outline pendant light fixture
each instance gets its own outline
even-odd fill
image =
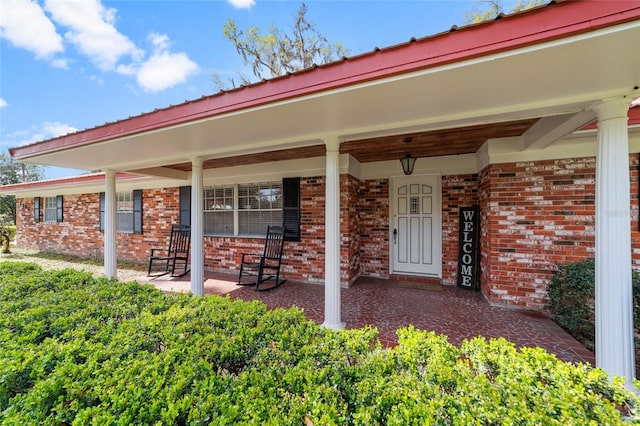
[[[408,149],[409,144],[412,140],[412,137],[406,137],[402,140],[407,144],[407,152],[404,157],[400,159],[403,171],[405,175],[412,175],[413,171],[416,160],[416,158],[411,156],[409,152],[409,147]]]

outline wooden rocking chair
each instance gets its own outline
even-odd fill
[[[281,280],[279,276],[284,242],[285,228],[281,226],[268,226],[263,255],[255,255],[243,253],[242,256],[238,281],[238,285],[256,285],[256,291],[266,291],[277,287],[286,281]],[[257,277],[249,282],[243,282],[243,276],[247,276]],[[261,288],[261,284],[272,279],[273,283],[270,286]]]
[[[168,249],[152,248],[151,251],[148,269],[148,276],[161,276],[170,273],[172,277],[182,276],[189,272],[189,261],[190,241],[191,237],[190,232],[190,227],[187,225],[173,225],[171,231]],[[160,271],[151,272],[158,267],[160,265]]]

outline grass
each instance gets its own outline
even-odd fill
[[[24,261],[28,261],[31,259],[39,259],[64,262],[75,263],[83,265],[98,266],[104,266],[104,262],[102,258],[85,258],[78,256],[68,254],[40,251],[35,251],[20,249],[11,245],[11,253],[0,255],[0,260]],[[147,265],[137,262],[118,259],[118,268],[140,271],[146,271]]]

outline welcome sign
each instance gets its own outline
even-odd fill
[[[457,286],[473,289],[478,289],[479,247],[479,217],[480,213],[479,206],[473,206],[471,207],[461,207],[459,213],[459,237]]]

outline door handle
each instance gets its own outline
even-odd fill
[[[393,232],[393,236],[394,244],[396,244],[398,231],[397,228],[394,228]]]

